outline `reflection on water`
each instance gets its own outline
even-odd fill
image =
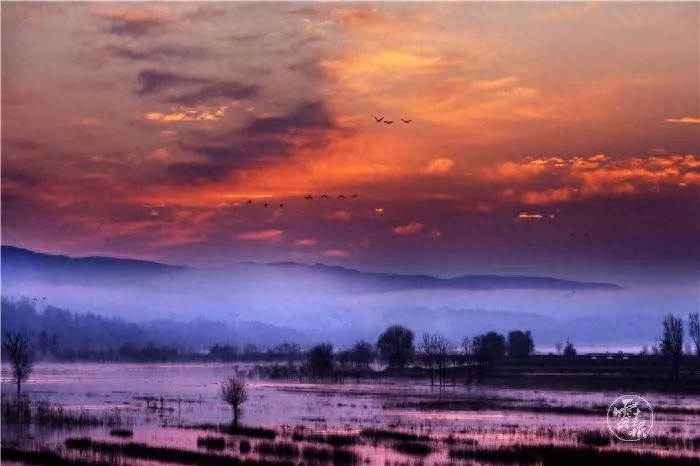
[[[504,389],[455,385],[440,390],[423,381],[392,380],[337,383],[309,383],[249,379],[249,398],[243,414],[243,423],[274,428],[279,434],[278,440],[290,440],[294,432],[337,433],[356,436],[364,428],[390,428],[430,436],[434,444],[430,453],[418,456],[426,462],[445,462],[447,447],[445,440],[473,442],[483,445],[531,444],[564,445],[575,444],[579,431],[598,431],[607,435],[605,415],[608,404],[620,394],[614,393]],[[206,423],[228,423],[231,409],[219,400],[219,383],[232,372],[248,370],[246,364],[72,364],[40,364],[24,388],[26,394],[74,409],[85,409],[96,413],[114,411],[122,413],[131,425],[133,438],[112,437],[108,426],[66,430],[47,429],[37,425],[2,425],[3,444],[61,446],[66,437],[87,436],[112,442],[145,442],[152,445],[197,449],[197,438],[206,434],[201,430],[176,427]],[[698,438],[700,431],[700,396],[645,394],[651,405],[658,409],[653,435],[691,440]],[[378,462],[406,461],[411,456],[395,450],[396,445],[364,441],[352,448],[363,457]],[[629,448],[700,455],[698,441],[688,452],[688,444],[645,442],[638,444],[613,444],[610,448]],[[7,368],[2,368],[2,394],[13,393]],[[669,407],[686,409],[685,413],[669,412]],[[295,443],[300,450],[309,445],[300,441]]]

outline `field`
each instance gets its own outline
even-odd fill
[[[216,364],[127,365],[123,364],[41,364],[25,388],[27,398],[20,404],[13,396],[7,372],[3,369],[2,457],[7,464],[183,464],[629,464],[700,464],[700,396],[694,394],[643,393],[655,410],[656,420],[649,439],[626,443],[612,439],[606,427],[606,407],[621,393],[617,391],[578,391],[556,388],[520,388],[458,383],[432,388],[428,380],[405,377],[321,382],[266,380],[254,378],[249,380],[250,397],[244,408],[241,426],[232,429],[230,409],[219,400],[219,384],[227,374],[248,372],[251,366]]]

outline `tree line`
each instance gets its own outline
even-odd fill
[[[144,362],[193,361],[231,362],[236,361],[267,362],[285,360],[293,371],[316,377],[325,377],[339,370],[373,370],[372,365],[381,361],[389,370],[401,371],[410,365],[428,371],[433,385],[436,381],[442,386],[446,383],[448,368],[473,365],[489,370],[505,358],[524,360],[534,353],[535,345],[531,331],[513,330],[506,335],[493,331],[463,339],[458,345],[439,333],[425,333],[418,342],[412,330],[400,325],[392,325],[382,333],[374,344],[361,339],[348,349],[336,351],[331,343],[318,344],[305,351],[296,343],[283,343],[271,348],[248,344],[240,348],[234,345],[214,345],[206,352],[183,351],[173,347],[149,344],[143,347],[125,344],[115,350],[87,351],[83,354],[71,348],[69,354],[80,360],[118,360]],[[42,333],[33,345],[27,332],[6,332],[3,339],[3,360],[9,362],[19,395],[22,383],[29,378],[38,355],[68,356],[61,350],[55,337]],[[662,333],[654,347],[654,352],[664,356],[668,360],[674,378],[678,379],[683,355],[684,325],[680,317],[668,313],[662,321]],[[700,319],[698,313],[690,313],[688,320],[688,333],[697,355],[700,355]],[[577,354],[573,343],[567,340],[566,345],[556,349],[563,357],[572,357]],[[304,365],[304,372],[299,372],[296,368]]]

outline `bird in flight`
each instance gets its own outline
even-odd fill
[[[269,204],[267,202],[263,204],[264,207],[268,207]]]
[[[346,199],[346,196],[341,194],[341,195],[338,196],[338,199],[344,199],[342,200]]]
[[[321,199],[322,198],[328,199],[328,196],[326,194],[322,194],[324,195],[321,195]]]
[[[401,120],[405,123],[409,123],[413,120],[411,119],[405,119],[401,118]]]
[[[393,122],[393,120],[384,120],[384,123],[387,124],[392,124]]]
[[[352,194],[351,197],[356,198],[359,196],[356,194]]]
[[[374,117],[377,123],[381,122],[382,121],[384,117],[383,116],[381,117]]]
[[[308,195],[304,196],[304,199],[308,200],[312,200],[313,198],[313,196],[311,195]]]

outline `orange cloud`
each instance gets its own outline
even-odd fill
[[[507,162],[498,164],[490,170],[484,169],[485,178],[494,181],[506,181],[525,185],[534,182],[535,178],[544,173],[555,176],[557,181],[562,186],[543,189],[526,189],[518,199],[525,204],[535,205],[566,201],[578,196],[587,197],[603,195],[629,195],[653,186],[666,185],[687,186],[691,184],[698,184],[698,177],[694,176],[700,166],[700,161],[693,154],[641,157],[632,157],[624,159],[612,159],[603,154],[597,154],[586,158],[577,156],[566,159],[560,157],[540,158],[524,163]],[[501,199],[515,199],[517,191],[515,186],[503,192]]]
[[[404,236],[416,234],[420,232],[425,226],[421,223],[415,221],[404,225],[400,225],[396,226],[391,231],[396,235]]]
[[[327,216],[328,219],[336,220],[345,222],[349,221],[353,218],[352,217],[351,213],[345,210],[337,210],[339,211],[335,211]]]
[[[300,239],[295,241],[295,246],[304,247],[308,247],[315,246],[318,242],[318,240],[311,238],[303,238],[305,239]]]
[[[339,249],[328,249],[330,250],[326,250],[322,253],[326,256],[331,257],[347,257],[350,255],[347,251]]]
[[[279,240],[282,236],[284,232],[283,230],[275,229],[269,229],[265,230],[248,231],[236,234],[236,238],[241,240],[262,241],[275,241]]]
[[[543,191],[529,191],[523,194],[521,201],[525,204],[535,205],[566,201],[572,198],[574,191],[570,188],[558,188],[554,189],[550,189]]]
[[[539,219],[543,219],[544,217],[541,213],[533,212],[520,212],[517,217],[519,219],[525,220],[534,219],[538,220]]]
[[[151,154],[151,157],[156,160],[166,160],[168,159],[172,156],[167,148],[158,148],[154,150],[153,150]]]
[[[189,121],[217,121],[225,116],[228,106],[221,106],[217,107],[201,107],[197,108],[191,107],[172,107],[169,113],[155,112],[146,113],[145,118],[150,121],[166,122]]]
[[[687,117],[675,118],[667,118],[665,121],[669,123],[674,123],[695,124],[700,124],[700,118],[696,117],[689,117],[685,116]]]
[[[431,174],[437,174],[446,173],[450,171],[453,167],[455,162],[451,159],[442,158],[438,158],[431,161],[425,170],[426,173]]]

